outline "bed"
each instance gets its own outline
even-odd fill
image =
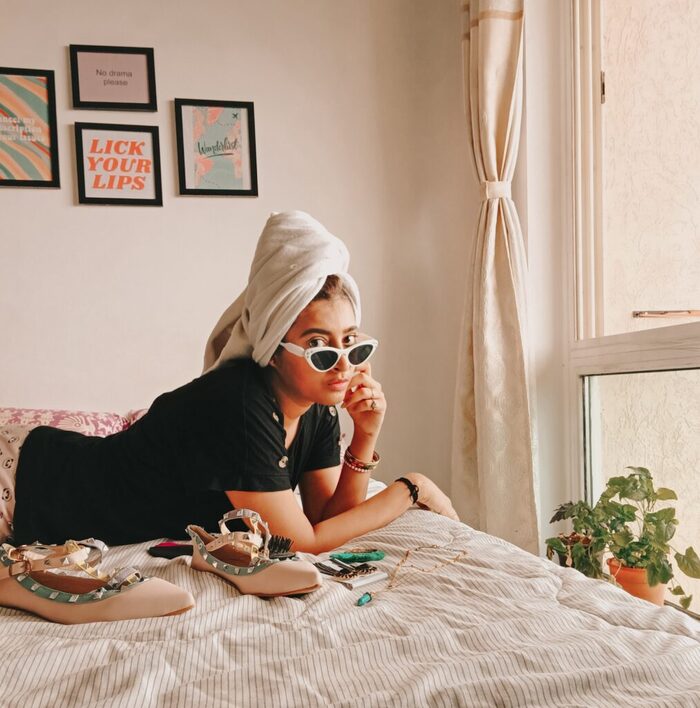
[[[301,597],[265,599],[242,595],[216,575],[191,571],[188,556],[169,560],[148,556],[145,544],[115,547],[106,555],[108,565],[139,565],[148,574],[161,576],[190,590],[198,603],[192,611],[174,617],[72,626],[56,625],[19,611],[0,608],[2,667],[0,702],[3,706],[329,706],[507,706],[700,705],[700,623],[676,610],[647,604],[612,586],[523,551],[503,541],[427,511],[411,509],[387,527],[351,542],[383,549],[388,556],[378,565],[390,571],[407,549],[431,544],[467,552],[459,561],[428,574],[409,569],[395,586],[361,608],[354,603],[367,588],[351,590],[328,579],[317,591]],[[415,563],[427,567],[457,554],[436,549],[432,561],[422,552]]]
[[[105,559],[105,567],[139,565],[145,574],[160,576],[187,589],[195,596],[196,608],[180,616],[72,626],[54,624],[16,610],[0,607],[0,707],[67,706],[383,706],[700,706],[700,623],[675,609],[647,604],[602,581],[595,581],[458,522],[413,508],[390,525],[345,545],[381,548],[387,557],[377,565],[390,573],[408,549],[431,544],[441,548],[411,556],[406,565],[428,568],[465,552],[459,560],[430,573],[402,569],[393,588],[381,593],[387,581],[354,591],[327,579],[319,590],[301,597],[266,599],[242,595],[216,575],[190,570],[188,557],[167,560],[147,555],[149,543],[111,548]],[[38,409],[0,408],[0,424],[49,425],[96,435],[108,435],[128,427],[144,410],[124,414]],[[364,591],[381,591],[365,607],[355,604]],[[383,488],[382,482],[371,482],[370,495]]]

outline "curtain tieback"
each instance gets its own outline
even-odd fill
[[[511,181],[484,181],[480,183],[482,201],[495,198],[511,198]]]

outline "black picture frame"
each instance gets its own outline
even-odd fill
[[[56,114],[55,77],[53,70],[0,67],[0,155],[0,187],[60,188],[59,161]]]
[[[179,190],[180,195],[237,196],[258,196],[258,185],[255,131],[254,104],[249,101],[186,99],[175,98],[174,103],[177,143]]]
[[[80,204],[135,206],[163,206],[162,194],[159,131],[158,126],[96,123],[75,123],[75,139],[78,198]],[[150,136],[150,148],[146,151],[139,145],[147,143],[139,138],[145,135]],[[86,178],[86,172],[92,177],[90,183]],[[146,196],[136,196],[143,189]],[[86,139],[89,147],[85,149]]]
[[[157,111],[157,103],[154,52],[154,48],[69,44],[73,108],[103,110]],[[132,100],[138,95],[142,100]],[[143,58],[146,64],[141,66]],[[120,99],[119,93],[125,93]]]

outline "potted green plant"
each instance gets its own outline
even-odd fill
[[[557,536],[546,540],[548,558],[552,559],[556,552],[560,565],[572,567],[589,577],[598,578],[604,577],[602,566],[602,558],[607,546],[607,537],[600,508],[596,505],[593,509],[586,501],[580,501],[575,503],[569,502],[559,506],[550,520],[550,524],[562,520],[571,520],[574,530],[568,534],[561,533]]]
[[[670,559],[672,552],[681,572],[692,578],[700,578],[700,558],[691,546],[683,554],[670,545],[678,524],[674,507],[666,506],[657,509],[657,503],[678,499],[675,491],[663,487],[655,488],[652,476],[648,469],[641,467],[627,467],[632,471],[626,476],[610,478],[600,498],[592,508],[584,502],[563,504],[557,509],[552,521],[572,519],[575,532],[590,540],[585,542],[578,540],[572,544],[570,551],[573,566],[591,577],[610,577],[634,594],[662,605],[666,584],[671,582],[671,593],[680,597],[680,605],[687,609],[692,601],[675,579]],[[548,549],[559,552],[566,547],[561,535],[546,541]],[[606,550],[613,555],[607,562],[611,573],[607,576],[602,570],[600,561]]]

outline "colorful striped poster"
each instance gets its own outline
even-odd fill
[[[0,186],[58,186],[57,153],[55,119],[55,104],[53,86],[53,72],[33,72],[0,68]]]

